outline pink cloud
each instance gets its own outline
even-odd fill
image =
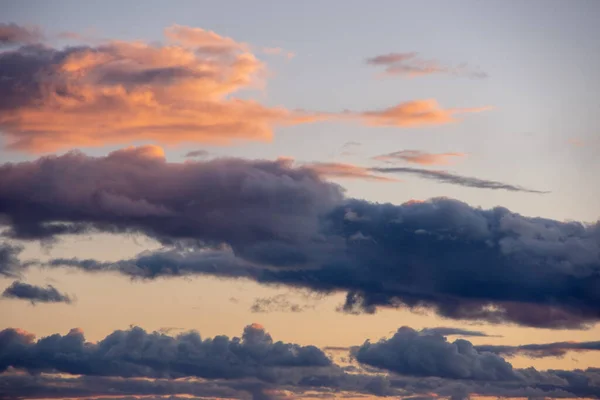
[[[458,158],[466,157],[466,154],[453,152],[445,153],[428,153],[416,150],[402,150],[373,157],[374,160],[392,163],[402,161],[424,165],[446,165],[450,164]]]

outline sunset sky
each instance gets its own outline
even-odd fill
[[[310,1],[0,1],[0,399],[176,399],[445,398],[600,398],[600,130],[600,0]]]

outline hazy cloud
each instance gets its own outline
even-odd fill
[[[26,27],[12,23],[0,23],[0,47],[14,45],[30,44],[39,42],[43,39],[43,35],[40,29],[35,27]]]
[[[196,150],[186,153],[185,156],[187,158],[202,158],[206,157],[210,154],[208,151],[204,150]]]

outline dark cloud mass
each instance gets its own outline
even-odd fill
[[[184,333],[174,337],[156,332],[150,333],[136,327],[126,331],[116,331],[97,343],[87,343],[81,330],[73,329],[66,335],[55,334],[36,341],[32,335],[19,330],[9,329],[0,332],[0,371],[4,371],[9,367],[24,369],[33,373],[53,371],[91,376],[168,378],[197,377],[213,379],[227,379],[256,378],[267,381],[277,379],[277,368],[314,367],[326,367],[331,365],[329,358],[317,347],[274,342],[270,335],[259,325],[253,324],[245,328],[242,338],[219,336],[209,339],[203,339],[195,332]]]
[[[49,303],[71,303],[72,299],[67,295],[60,292],[54,287],[51,285],[44,287],[28,284],[23,282],[16,281],[4,290],[2,297],[9,298],[27,300],[34,304],[38,302]]]
[[[491,353],[479,353],[470,342],[460,339],[450,343],[444,336],[436,334],[421,333],[408,327],[401,327],[390,339],[383,339],[376,343],[365,342],[362,346],[352,351],[357,361],[371,366],[388,370],[401,374],[423,376],[437,376],[445,378],[493,381],[514,380],[517,376],[511,365],[499,356]]]
[[[197,333],[189,332],[174,337],[155,332],[150,334],[139,328],[114,332],[98,343],[86,343],[81,330],[74,329],[66,335],[52,335],[36,341],[33,335],[20,330],[6,329],[0,333],[0,398],[67,398],[112,396],[188,396],[251,399],[275,399],[301,396],[310,391],[313,397],[340,397],[364,394],[399,397],[422,396],[464,399],[471,395],[484,395],[502,397],[600,397],[600,370],[593,368],[573,371],[557,370],[514,369],[498,355],[475,350],[469,341],[461,340],[450,343],[441,335],[419,332],[407,327],[400,328],[392,338],[373,344],[368,342],[352,349],[361,367],[346,368],[335,365],[317,348],[274,342],[263,328],[254,324],[245,328],[242,338],[217,337],[203,340]],[[362,367],[373,371],[366,374]]]
[[[0,210],[13,238],[48,238],[61,233],[91,230],[111,232],[140,232],[160,240],[166,248],[114,263],[75,259],[51,259],[49,266],[68,266],[93,272],[112,271],[135,278],[151,279],[163,276],[202,275],[243,278],[261,283],[303,288],[319,293],[347,292],[344,312],[375,312],[378,307],[401,307],[417,310],[432,310],[442,317],[550,328],[584,328],[600,320],[600,225],[525,217],[500,207],[484,211],[453,199],[439,198],[399,205],[371,203],[344,197],[341,187],[325,181],[309,168],[294,168],[289,160],[259,161],[228,159],[179,163],[167,163],[158,148],[144,147],[118,151],[97,159],[76,152],[0,167]]]
[[[504,190],[516,192],[525,192],[530,193],[545,194],[550,192],[530,189],[506,183],[465,176],[458,175],[442,171],[424,169],[407,167],[383,167],[379,168],[371,168],[371,171],[383,173],[398,173],[415,175],[426,179],[435,180],[439,182],[475,188],[485,189]]]

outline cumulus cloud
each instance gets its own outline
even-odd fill
[[[456,185],[482,189],[505,190],[516,192],[521,192],[541,194],[545,194],[550,192],[531,189],[519,186],[501,182],[454,174],[450,172],[408,167],[378,167],[376,168],[371,168],[371,171],[382,173],[397,173],[415,175],[423,178]]]
[[[444,165],[452,163],[457,157],[466,157],[464,153],[451,152],[447,153],[428,153],[417,150],[402,150],[373,157],[374,160],[378,161],[382,161],[390,163],[401,161],[423,165]]]
[[[36,341],[31,334],[12,329],[0,330],[0,370],[4,371],[9,367],[24,369],[31,372],[59,372],[100,376],[165,378],[197,377],[215,379],[257,378],[267,381],[276,379],[276,368],[325,367],[332,365],[330,359],[317,347],[274,342],[270,335],[257,323],[246,327],[241,338],[222,336],[203,340],[197,332],[183,333],[174,337],[157,332],[149,333],[138,327],[125,331],[115,331],[97,343],[86,342],[81,329],[73,329],[66,335],[55,334]]]
[[[374,344],[367,342],[353,349],[357,359],[353,360],[353,368],[343,368],[334,364],[319,350],[311,346],[302,347],[273,341],[257,323],[246,327],[243,337],[229,339],[225,335],[203,340],[196,332],[183,333],[174,337],[155,332],[150,334],[139,328],[114,332],[98,343],[85,342],[81,330],[74,329],[66,335],[53,335],[37,340],[33,335],[21,330],[9,329],[0,332],[0,394],[9,398],[72,398],[110,396],[188,396],[251,399],[299,398],[308,395],[323,397],[368,394],[372,396],[466,398],[472,395],[510,397],[597,397],[600,393],[600,369],[538,371],[532,368],[514,369],[498,355],[476,351],[468,341],[460,340],[450,343],[438,334],[418,332],[406,327],[401,328],[393,337]]]
[[[582,342],[570,341],[568,342],[558,342],[539,344],[526,344],[513,346],[507,345],[481,345],[475,346],[478,351],[484,351],[502,355],[506,357],[523,356],[533,358],[556,357],[562,357],[570,352],[600,351],[600,341],[594,341]]]
[[[439,125],[453,123],[458,121],[454,114],[469,113],[476,113],[492,109],[490,106],[474,108],[448,109],[441,108],[435,99],[426,99],[404,102],[392,107],[380,110],[368,111],[358,114],[365,124],[372,126],[409,127],[416,127],[434,125]]]
[[[0,23],[0,47],[6,46],[28,44],[37,43],[43,39],[43,35],[39,28],[33,27],[26,27],[12,23]]]
[[[23,282],[15,281],[8,287],[3,292],[2,296],[7,298],[27,300],[34,304],[39,302],[46,303],[65,303],[70,304],[72,300],[69,296],[60,292],[53,285],[48,285],[45,287],[28,284]]]
[[[115,262],[74,259],[53,259],[47,264],[54,267],[67,266],[93,272],[110,271],[138,279],[152,279],[162,276],[208,275],[248,279],[261,283],[308,289],[317,293],[347,293],[343,310],[347,312],[374,312],[380,307],[431,310],[446,318],[553,328],[584,328],[600,320],[598,270],[600,266],[600,225],[521,216],[501,207],[483,210],[452,199],[440,198],[398,205],[376,204],[344,197],[341,187],[325,181],[311,168],[293,166],[290,160],[264,161],[226,159],[168,164],[155,148],[120,150],[102,158],[73,153],[0,167],[0,212],[9,229],[7,234],[20,238],[45,238],[78,231],[137,232],[156,238],[165,246],[162,250]]]
[[[421,58],[417,52],[410,52],[406,53],[391,53],[373,57],[366,60],[367,64],[375,66],[384,67],[385,75],[404,75],[410,77],[414,77],[435,74],[445,74],[457,76],[462,76],[477,79],[487,78],[487,74],[480,70],[470,68],[466,63],[461,64],[457,66],[447,66],[442,64],[437,60]]]
[[[479,353],[470,342],[460,339],[450,343],[441,335],[418,332],[408,327],[401,327],[390,339],[382,339],[376,343],[366,342],[361,346],[353,350],[354,356],[358,362],[402,374],[421,376],[437,376],[445,378],[483,380],[487,381],[514,380],[518,377],[510,364],[501,357],[491,353]]]

